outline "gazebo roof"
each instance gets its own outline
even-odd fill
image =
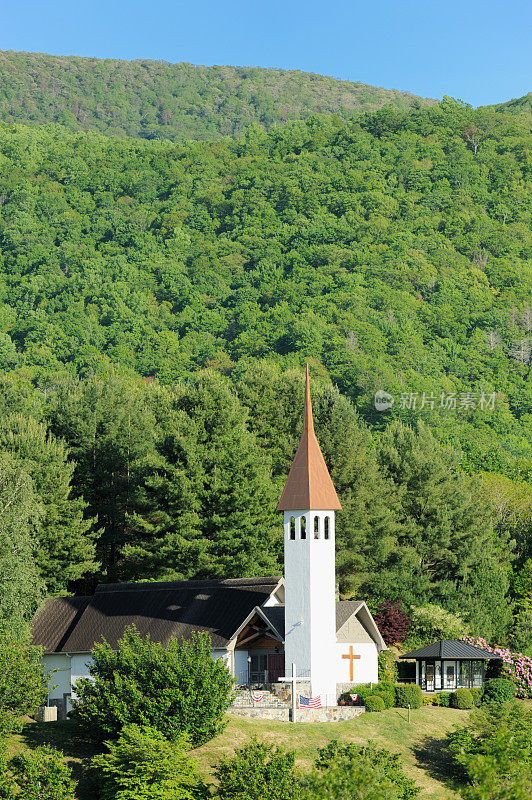
[[[453,639],[455,640],[441,640],[419,649],[399,656],[402,659],[457,659],[483,660],[500,659],[501,657],[488,651],[469,644],[462,640]]]

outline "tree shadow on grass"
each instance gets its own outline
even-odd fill
[[[73,779],[78,783],[77,796],[82,800],[94,800],[94,781],[88,768],[90,760],[95,753],[102,752],[102,748],[83,730],[74,721],[58,721],[47,723],[27,723],[24,727],[22,733],[22,739],[27,746],[32,749],[45,745],[51,746],[63,753],[65,760],[72,772]]]
[[[419,766],[424,770],[433,778],[444,784],[450,789],[457,790],[463,785],[463,776],[459,767],[453,759],[446,744],[446,740],[433,737],[427,736],[412,749]]]

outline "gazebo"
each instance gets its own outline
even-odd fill
[[[401,655],[401,659],[416,660],[416,683],[425,691],[455,690],[459,688],[480,688],[485,678],[487,663],[494,660],[501,660],[501,657],[490,652],[456,639],[454,640],[441,640],[420,649]]]

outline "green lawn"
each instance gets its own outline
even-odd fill
[[[373,739],[377,744],[401,755],[406,773],[422,788],[421,800],[457,800],[459,795],[449,783],[447,762],[442,751],[442,744],[447,732],[457,724],[465,722],[469,712],[437,707],[426,707],[411,712],[411,722],[409,726],[407,709],[394,708],[375,714],[364,714],[352,721],[333,723],[289,723],[264,721],[231,716],[225,734],[196,750],[194,754],[204,775],[211,777],[213,767],[223,755],[229,755],[252,737],[296,751],[297,765],[304,770],[309,769],[315,757],[317,748],[336,738],[343,742],[363,743]]]
[[[302,770],[310,769],[317,748],[336,738],[343,742],[363,743],[370,739],[382,746],[401,755],[405,770],[422,789],[421,800],[458,800],[459,796],[449,781],[446,759],[442,746],[445,735],[455,724],[464,722],[469,712],[443,708],[426,707],[411,712],[411,724],[407,724],[407,710],[394,708],[377,714],[366,714],[349,722],[308,724],[302,723],[294,724],[249,719],[228,715],[228,727],[223,734],[194,752],[201,772],[207,779],[212,779],[212,769],[223,755],[229,755],[252,737],[296,751],[297,763]],[[47,742],[63,751],[76,779],[80,780],[78,795],[81,800],[93,800],[93,793],[83,767],[93,753],[90,741],[82,737],[73,723],[63,722],[40,724],[28,722],[21,734],[13,738],[10,748],[13,752]]]

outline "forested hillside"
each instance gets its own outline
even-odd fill
[[[267,128],[276,123],[307,117],[315,113],[333,112],[345,118],[356,112],[375,111],[387,103],[400,110],[435,103],[410,94],[297,71],[274,70],[252,67],[215,66],[209,67],[144,60],[132,61],[75,57],[61,57],[35,53],[0,51],[0,120],[30,124],[58,123],[71,130],[97,130],[111,135],[174,140],[212,140],[241,133],[254,120]]]
[[[513,99],[505,102],[488,107],[500,113],[527,114],[532,113],[532,91],[522,97]]]
[[[5,568],[28,577],[16,590],[31,597],[36,582],[27,563],[34,539],[39,572],[50,590],[86,587],[98,576],[123,579],[276,573],[281,569],[281,532],[274,508],[300,433],[303,361],[311,361],[317,432],[345,511],[339,517],[338,566],[342,595],[397,600],[416,607],[430,600],[465,618],[470,631],[526,645],[532,558],[530,471],[532,450],[531,335],[532,331],[531,136],[524,119],[489,111],[474,111],[449,99],[437,106],[398,114],[386,109],[347,121],[320,115],[266,131],[252,125],[242,139],[205,143],[150,142],[3,124],[0,129],[1,272],[0,277],[0,436],[4,526],[21,545],[0,553]],[[394,395],[393,407],[376,410],[373,396],[378,389]]]

